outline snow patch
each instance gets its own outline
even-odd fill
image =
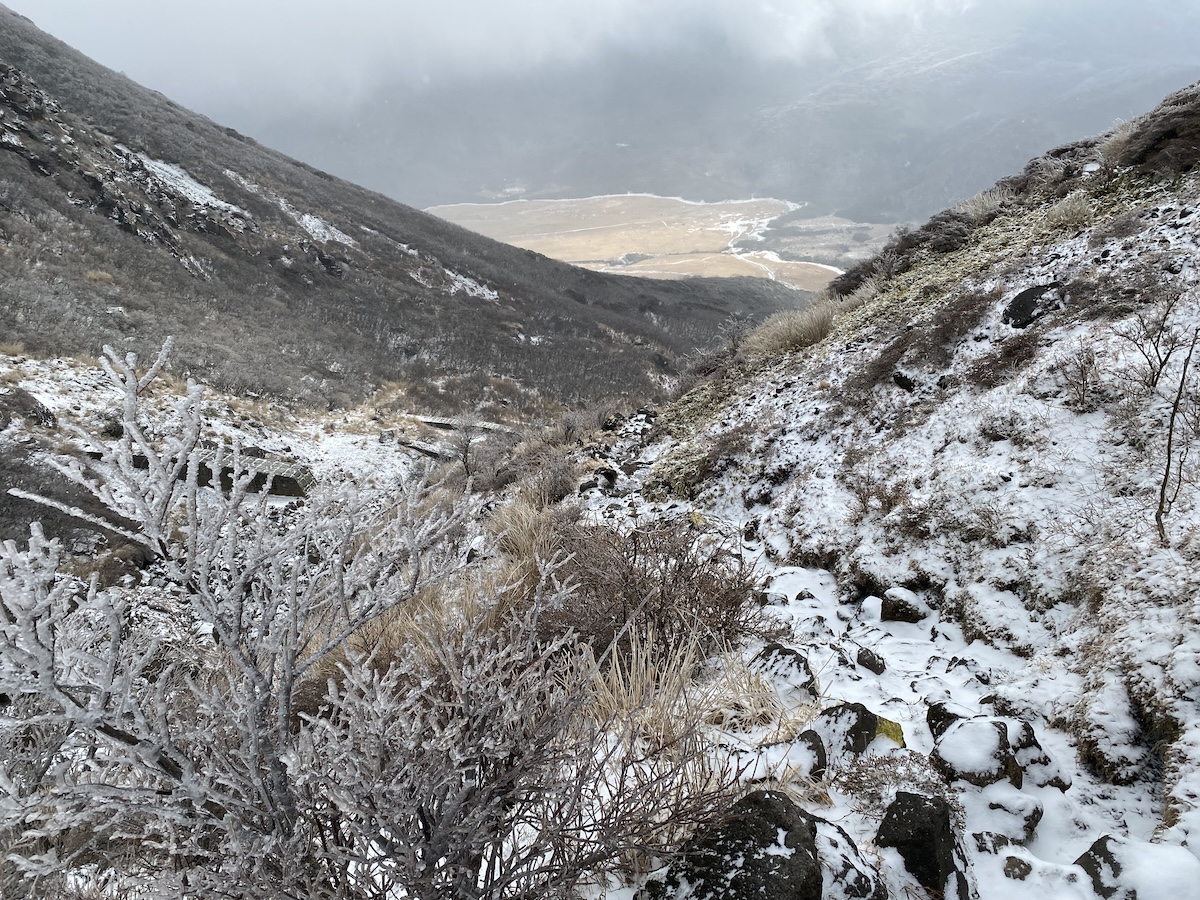
[[[189,202],[196,206],[225,210],[249,218],[249,213],[237,206],[220,199],[211,188],[196,180],[180,167],[174,164],[152,158],[143,153],[136,154],[148,172],[166,186],[185,197]]]

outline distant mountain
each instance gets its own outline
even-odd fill
[[[144,350],[177,335],[176,369],[234,390],[325,405],[349,404],[384,381],[406,385],[417,406],[445,409],[575,403],[602,396],[651,397],[676,370],[676,360],[710,341],[730,314],[758,317],[777,308],[804,303],[804,294],[751,278],[662,282],[594,274],[489,240],[273,152],[89,60],[0,5],[0,339],[41,355],[95,353],[105,343]]]

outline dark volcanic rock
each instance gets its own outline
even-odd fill
[[[830,888],[826,900],[840,899],[851,900],[887,900],[888,895],[886,886],[863,856],[846,831],[836,824],[816,819],[817,830],[816,843],[819,860]]]
[[[1097,895],[1105,900],[1133,900],[1133,896],[1128,889],[1122,888],[1119,881],[1123,868],[1116,851],[1120,841],[1109,834],[1097,839],[1074,863],[1083,868],[1091,880],[1093,889]]]
[[[951,725],[965,717],[953,712],[943,703],[930,703],[926,715],[927,724],[935,740],[941,737]]]
[[[1018,789],[1023,785],[1023,773],[1008,742],[1008,731],[1004,722],[984,717],[955,722],[948,727],[938,739],[929,760],[948,781],[960,780],[982,787],[1007,779]]]
[[[34,396],[20,387],[13,386],[0,391],[0,429],[6,427],[13,418],[22,418],[32,424],[47,428],[54,428],[57,423],[56,416]]]
[[[650,884],[641,896],[647,900],[665,900],[685,896],[694,900],[821,900],[823,880],[817,853],[817,820],[801,809],[782,793],[760,790],[740,800],[722,824],[696,837],[685,846],[663,882]],[[857,883],[856,879],[848,877],[847,882]],[[855,894],[866,898],[872,894]]]
[[[1009,742],[1014,755],[1024,774],[1026,779],[1040,787],[1054,787],[1064,792],[1070,788],[1072,782],[1070,777],[1049,755],[1041,746],[1031,725],[1021,719],[1005,719]]]
[[[1024,329],[1051,311],[1061,308],[1063,302],[1062,287],[1058,281],[1045,285],[1031,287],[1020,292],[1009,302],[1002,315],[1002,321],[1018,329]]]
[[[907,589],[899,588],[891,588],[885,592],[881,602],[881,609],[880,616],[882,621],[894,621],[910,623],[918,623],[928,616],[929,611],[917,596]]]
[[[813,730],[822,736],[831,755],[838,755],[848,752],[856,754],[864,752],[877,735],[879,727],[879,717],[860,703],[849,703],[835,706],[822,712],[813,723]]]
[[[812,700],[816,699],[818,693],[816,680],[806,657],[795,649],[776,642],[770,642],[757,654],[752,663],[755,668],[785,680],[790,686],[799,691],[810,695]]]
[[[898,791],[894,801],[887,809],[875,840],[879,846],[895,848],[903,860],[906,868],[920,884],[936,896],[957,897],[961,900],[976,896],[968,883],[966,856],[954,833],[950,806],[945,799]]]
[[[886,663],[880,655],[871,649],[864,647],[860,647],[856,656],[856,660],[859,665],[878,675],[883,673],[886,669]]]

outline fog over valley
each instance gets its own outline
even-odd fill
[[[305,0],[281,8],[260,2],[176,2],[168,16],[151,0],[110,2],[13,0],[11,7],[100,61],[270,146],[416,207],[510,197],[575,197],[634,191],[709,201],[772,196],[862,221],[916,221],[984,188],[1052,145],[1105,130],[1200,75],[1200,7],[1161,0],[979,3],[960,0],[817,2],[799,4],[605,0],[585,6],[547,2],[345,3],[333,7]]]

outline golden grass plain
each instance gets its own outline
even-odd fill
[[[659,278],[681,278],[693,276],[748,276],[769,278],[807,291],[820,291],[840,270],[833,266],[784,259],[765,241],[761,250],[754,246],[773,221],[798,208],[791,202],[769,199],[699,203],[674,198],[628,194],[565,200],[520,200],[497,203],[469,203],[433,207],[426,211],[486,236],[566,262],[599,271]],[[847,220],[826,217],[808,220],[787,239],[788,256],[825,254],[834,240],[840,254],[847,249],[849,230],[882,226],[859,226]]]

